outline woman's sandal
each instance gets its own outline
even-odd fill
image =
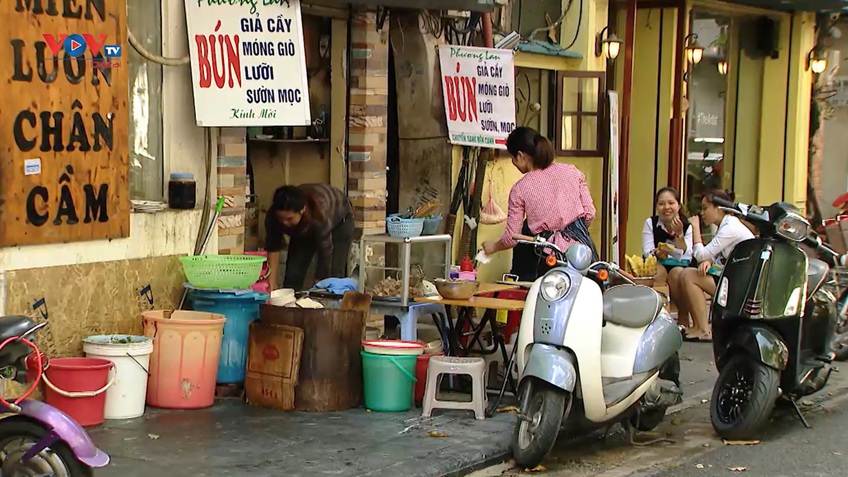
[[[684,341],[689,342],[693,342],[712,343],[712,339],[711,336],[704,334],[706,335],[694,336],[687,336],[689,335],[684,336]]]

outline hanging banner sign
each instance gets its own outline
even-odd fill
[[[0,247],[51,244],[124,238],[130,235],[129,140],[128,74],[127,55],[122,54],[127,45],[126,0],[111,0],[50,2],[21,0],[0,2],[0,96]]]
[[[311,122],[300,0],[249,1],[186,0],[186,15],[197,126],[209,127],[250,126],[309,126]]]
[[[620,133],[619,129],[620,121],[618,94],[614,91],[608,91],[610,118],[609,164],[611,173],[608,202],[611,213],[611,241],[612,247],[610,261],[618,261],[622,259],[620,255],[620,224],[619,201],[619,161]]]
[[[470,146],[506,149],[506,138],[516,127],[514,51],[464,46],[443,45],[439,47],[440,65],[449,139],[452,144]]]

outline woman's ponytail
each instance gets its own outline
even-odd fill
[[[508,136],[506,146],[511,155],[516,156],[521,152],[531,157],[533,165],[535,169],[545,169],[553,163],[556,154],[550,141],[535,130],[527,127],[518,127]]]
[[[555,155],[551,142],[547,138],[536,132],[534,139],[534,153],[532,154],[534,167],[537,169],[545,169],[553,163]]]

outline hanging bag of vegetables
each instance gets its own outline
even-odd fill
[[[494,199],[493,194],[493,181],[490,176],[489,181],[488,202],[481,208],[480,215],[480,223],[488,225],[496,225],[504,222],[507,218],[507,214],[502,210]]]

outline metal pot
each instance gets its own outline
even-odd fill
[[[475,281],[467,281],[463,280],[457,281],[452,281],[441,279],[436,279],[434,284],[438,292],[443,298],[451,300],[465,300],[469,299],[475,295],[479,288],[479,282]]]

